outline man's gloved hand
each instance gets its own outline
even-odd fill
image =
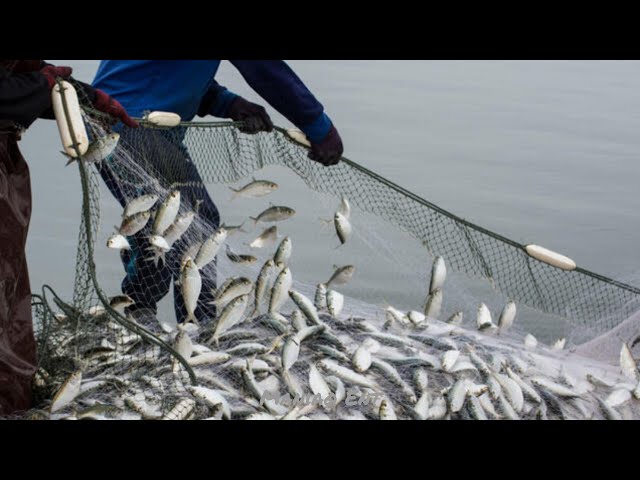
[[[57,77],[68,78],[72,72],[72,68],[64,66],[60,67],[55,66],[51,65],[48,65],[40,70],[40,73],[44,75],[47,80],[50,91],[55,86]]]
[[[310,159],[318,162],[326,166],[330,166],[335,165],[339,162],[344,150],[341,138],[336,128],[332,125],[326,137],[320,143],[311,143],[311,149],[308,155]]]
[[[262,106],[250,102],[239,96],[231,103],[228,112],[228,117],[235,121],[243,121],[245,125],[239,129],[244,133],[253,134],[262,131],[271,132],[273,128],[273,124],[269,116],[266,111]]]
[[[93,106],[98,110],[122,121],[123,123],[131,128],[137,128],[140,124],[130,117],[122,105],[116,100],[100,89],[94,89],[95,93],[95,97],[93,100]]]

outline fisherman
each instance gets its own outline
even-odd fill
[[[57,67],[38,60],[0,60],[0,221],[2,225],[0,229],[0,416],[14,415],[31,407],[31,381],[36,368],[36,347],[33,330],[31,311],[31,293],[25,251],[26,242],[31,211],[31,193],[29,169],[18,147],[22,132],[38,118],[52,119],[51,92],[57,77],[68,78],[72,72],[71,67]],[[95,108],[121,120],[132,128],[138,124],[128,116],[121,105],[106,94],[87,85],[81,84],[86,97],[92,101]]]
[[[191,121],[196,115],[203,117],[210,115],[243,122],[242,133],[272,132],[273,124],[264,107],[248,101],[217,83],[214,78],[221,60],[102,60],[92,84],[118,99],[133,116],[141,117],[148,111],[161,111],[177,113],[183,121]],[[312,145],[308,157],[326,166],[337,165],[343,152],[343,145],[339,134],[323,107],[288,65],[283,60],[229,60],[251,87],[274,108],[306,134]],[[220,215],[182,141],[187,130],[179,127],[168,131],[120,132],[122,140],[136,151],[135,160],[152,175],[159,177],[160,184],[167,190],[177,188],[181,193],[181,201],[198,211],[199,217],[207,223],[206,235],[210,235],[219,227]],[[136,302],[127,311],[133,314],[157,313],[157,304],[168,292],[173,281],[177,279],[183,254],[188,245],[178,241],[166,256],[166,262],[156,264],[150,261],[149,226],[128,239],[132,249],[123,253],[122,258],[126,273],[121,289]],[[195,315],[199,322],[215,317],[215,307],[210,305],[215,287],[215,261],[202,270],[202,289]],[[128,196],[144,194],[143,190],[128,192],[112,162],[106,161],[98,168],[111,192],[124,208]],[[181,323],[187,316],[180,288],[174,288],[174,305],[177,319]]]

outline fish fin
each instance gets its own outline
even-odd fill
[[[76,158],[72,157],[68,156],[70,155],[65,154],[65,155],[70,158],[69,159],[65,165],[65,167],[68,166],[75,161],[76,161]]]
[[[254,217],[249,217],[252,221],[253,219],[254,225],[254,226],[257,225],[258,221],[258,219]]]

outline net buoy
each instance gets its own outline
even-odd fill
[[[528,245],[524,248],[530,256],[548,264],[567,271],[573,270],[576,268],[576,264],[572,259],[546,248],[536,245]]]
[[[311,148],[311,145],[305,134],[301,131],[297,129],[289,129],[285,131],[289,137],[296,142]]]
[[[165,127],[174,127],[180,124],[181,118],[178,114],[171,112],[154,111],[148,114],[145,118],[147,121],[155,125]]]
[[[62,145],[65,153],[69,156],[75,158],[79,155],[84,155],[88,149],[89,143],[87,132],[82,117],[77,93],[73,85],[65,81],[56,84],[52,90],[52,105],[57,124],[60,134]],[[65,113],[64,101],[66,103],[66,107],[68,114],[68,119]],[[74,143],[78,148],[74,149]]]

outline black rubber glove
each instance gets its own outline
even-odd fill
[[[318,143],[311,143],[311,149],[308,155],[310,159],[318,162],[326,166],[330,166],[335,165],[339,162],[344,150],[341,138],[336,128],[332,124],[332,126],[324,140]]]
[[[261,131],[271,132],[273,129],[273,124],[269,116],[266,111],[262,106],[250,102],[239,96],[231,103],[228,112],[228,117],[235,121],[240,121],[244,122],[244,126],[239,129],[244,133],[254,134]]]

